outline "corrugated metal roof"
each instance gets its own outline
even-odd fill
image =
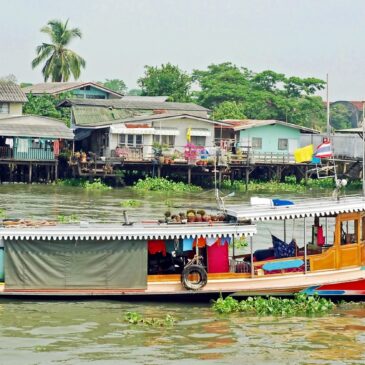
[[[65,125],[61,120],[33,115],[23,115],[0,119],[0,136],[23,137],[55,138],[56,139],[73,139],[73,131]]]
[[[111,107],[117,109],[129,109],[152,110],[169,110],[192,111],[209,111],[209,109],[203,107],[193,103],[162,102],[154,102],[142,100],[140,101],[136,101],[120,99],[85,99],[71,98],[73,99],[68,99],[60,103],[59,106],[71,106],[75,105],[88,106],[94,106]]]
[[[125,95],[122,99],[125,101],[138,101],[157,102],[166,102],[168,98],[168,96],[139,96],[129,95]]]
[[[75,105],[71,107],[75,125],[80,126],[86,126],[93,127],[97,126],[110,125],[116,123],[120,123],[121,120],[129,120],[133,118],[142,114],[147,115],[145,114],[151,115],[154,113],[151,111],[141,111],[133,109],[132,110],[126,109],[119,109],[100,107],[95,106],[95,107]]]
[[[27,102],[27,98],[25,94],[18,85],[15,84],[11,82],[0,82],[0,102],[20,102],[22,103]]]
[[[49,226],[37,228],[4,228],[0,229],[0,239],[23,239],[31,240],[52,239],[56,240],[67,239],[93,240],[108,239],[118,239],[122,240],[139,239],[145,240],[152,239],[163,239],[186,238],[226,236],[253,236],[256,232],[256,225],[242,225],[220,224],[211,226],[207,225],[184,224],[176,225],[141,225],[137,224],[132,226],[112,225],[94,225],[90,224],[90,226],[82,227],[73,225],[61,226]]]
[[[279,220],[299,218],[332,215],[341,213],[365,211],[365,198],[361,196],[354,196],[352,197],[344,197],[339,200],[330,198],[326,199],[308,199],[301,201],[296,201],[294,205],[285,206],[267,207],[244,205],[229,206],[226,210],[229,215],[236,217],[239,221],[248,220],[254,222],[258,221]]]
[[[75,90],[76,89],[80,89],[81,87],[90,86],[100,89],[121,98],[124,95],[117,92],[97,83],[91,82],[47,82],[45,83],[40,83],[25,87],[22,89],[24,93],[28,94],[31,93],[35,95],[40,95],[47,94],[54,95],[69,91]]]
[[[298,129],[303,132],[316,134],[320,132],[319,131],[314,129],[305,127],[298,125],[277,120],[259,120],[247,119],[245,120],[223,120],[223,121],[231,124],[233,129],[236,131],[248,129],[258,127],[269,125],[281,125],[287,127]]]

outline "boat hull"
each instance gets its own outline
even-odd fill
[[[71,298],[82,297],[99,298],[104,297],[147,298],[166,298],[177,299],[185,297],[196,298],[215,298],[220,295],[231,295],[242,298],[255,295],[292,296],[296,293],[303,292],[309,295],[315,295],[331,297],[365,298],[365,270],[359,268],[327,271],[303,274],[303,273],[257,277],[252,278],[247,276],[241,275],[220,276],[216,275],[212,278],[208,278],[208,284],[199,290],[193,291],[184,289],[176,276],[163,275],[157,279],[149,280],[146,289],[133,290],[119,289],[19,289],[7,289],[6,285],[0,286],[0,296],[13,297],[67,297]]]

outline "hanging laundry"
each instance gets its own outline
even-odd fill
[[[60,151],[60,149],[59,140],[55,140],[53,143],[53,151],[55,156],[58,156]]]
[[[228,245],[230,244],[231,240],[232,239],[228,236],[226,237],[222,237],[220,241],[221,246],[223,246],[227,244]]]
[[[13,138],[6,138],[5,143],[7,145],[11,148],[13,148]]]
[[[218,243],[207,247],[207,259],[208,273],[220,273],[229,272],[229,250],[228,245],[222,245]],[[218,240],[222,241],[221,239]]]
[[[184,238],[183,241],[183,251],[191,251],[193,249],[193,245],[194,239],[192,238]]]
[[[204,248],[206,244],[206,239],[201,237],[196,239],[195,240],[193,246],[193,247],[197,247],[195,246],[198,245],[198,248]]]
[[[155,254],[159,252],[160,252],[164,255],[162,256],[166,256],[166,246],[165,241],[161,240],[149,240],[148,243],[148,250],[149,254]]]
[[[219,238],[215,237],[211,237],[213,238],[206,238],[206,244],[207,246],[211,246],[217,242]]]

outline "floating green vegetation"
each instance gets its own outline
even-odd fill
[[[164,178],[154,178],[148,177],[144,179],[139,179],[133,188],[140,191],[159,191],[170,192],[168,191],[175,192],[197,192],[202,191],[202,188],[197,186],[186,184],[182,182],[174,182]]]
[[[2,208],[0,208],[0,219],[5,219],[7,216],[6,210]]]
[[[240,302],[232,297],[220,298],[213,302],[212,309],[217,312],[226,314],[236,312],[261,316],[310,316],[327,314],[333,310],[336,306],[330,299],[321,298],[317,295],[309,296],[303,293],[295,294],[294,299],[285,299],[274,297],[269,297],[265,298],[261,297],[248,297],[247,299]]]
[[[247,186],[247,190],[251,192],[258,192],[262,191],[269,192],[300,192],[305,191],[309,188],[333,188],[335,187],[333,178],[313,179],[303,179],[298,183],[295,176],[288,176],[284,178],[284,182],[272,181],[251,180]],[[226,180],[222,182],[222,188],[231,190],[244,191],[246,190],[246,186],[245,182],[240,181],[236,180]]]
[[[138,200],[135,200],[131,199],[129,200],[125,200],[120,202],[120,205],[123,207],[140,207],[142,204],[142,202]]]
[[[58,223],[68,224],[71,223],[78,223],[80,220],[78,215],[76,214],[73,214],[69,215],[58,215],[57,218]]]
[[[93,179],[93,181],[82,179],[70,178],[72,179],[68,179],[58,180],[56,184],[58,185],[65,186],[81,187],[87,190],[92,191],[104,191],[109,190],[112,188],[111,187],[102,182],[100,178]]]
[[[167,314],[164,318],[160,319],[156,318],[143,318],[143,317],[140,313],[136,312],[126,312],[128,313],[124,316],[124,320],[129,323],[137,325],[138,324],[145,325],[153,327],[171,327],[175,324],[176,320],[172,315]]]

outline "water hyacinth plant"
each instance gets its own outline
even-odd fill
[[[202,188],[197,186],[191,185],[186,184],[182,182],[174,182],[170,180],[163,178],[156,178],[148,177],[144,179],[139,179],[137,183],[135,184],[133,188],[140,191],[159,191],[170,192],[168,191],[175,192],[197,192],[202,191]]]
[[[100,178],[93,179],[92,181],[82,179],[70,178],[72,179],[68,179],[58,180],[56,184],[58,185],[65,186],[81,187],[89,191],[104,191],[112,189],[111,187],[102,182]]]
[[[317,295],[309,296],[303,293],[296,293],[292,299],[273,297],[249,297],[245,300],[239,301],[232,297],[220,298],[213,302],[212,309],[219,313],[225,314],[237,312],[250,315],[267,316],[306,316],[323,315],[332,311],[337,306],[330,300],[325,298],[321,298]]]
[[[71,223],[78,223],[80,220],[78,215],[77,214],[65,215],[61,215],[63,214],[59,215],[58,214],[57,219],[58,223],[68,224]]]
[[[258,192],[262,191],[269,192],[301,192],[305,191],[309,188],[334,188],[335,186],[333,178],[315,179],[303,179],[298,183],[295,176],[288,176],[284,178],[284,182],[275,181],[273,180],[269,181],[251,180],[247,186],[247,190],[251,192]],[[226,180],[222,182],[222,188],[230,190],[242,191],[246,191],[246,186],[245,182],[240,181],[236,180]]]
[[[175,324],[176,320],[172,315],[166,314],[166,316],[165,317],[161,319],[157,318],[143,318],[143,317],[140,313],[136,312],[127,312],[127,313],[124,317],[125,321],[131,324],[137,325],[138,324],[150,326],[155,327],[171,327]]]
[[[129,200],[125,200],[120,202],[120,205],[123,207],[140,207],[142,204],[142,202],[138,200],[130,199]]]

